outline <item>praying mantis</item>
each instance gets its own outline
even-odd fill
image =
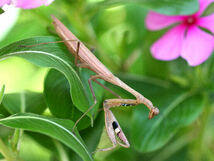
[[[126,148],[128,148],[130,145],[118,122],[113,114],[109,108],[115,107],[124,106],[134,106],[140,104],[145,104],[150,111],[149,114],[149,119],[153,118],[153,117],[159,113],[159,109],[153,106],[152,102],[136,91],[130,87],[110,72],[97,58],[70,30],[59,20],[56,17],[52,16],[54,26],[57,33],[67,47],[70,52],[75,56],[75,64],[79,67],[83,68],[87,68],[92,71],[96,73],[96,75],[92,75],[88,80],[89,85],[93,98],[94,102],[88,109],[76,122],[73,128],[73,131],[80,120],[94,107],[97,102],[95,94],[93,89],[92,82],[93,81],[102,87],[110,92],[118,98],[104,100],[103,105],[105,116],[105,124],[108,135],[112,143],[112,147],[107,148],[103,149],[100,149],[100,151],[106,151],[111,150],[115,148],[117,144]],[[97,79],[102,79],[110,83],[120,87],[132,94],[137,99],[123,99],[117,94],[107,87],[100,83]],[[119,142],[116,138],[116,135],[120,140]],[[78,62],[79,59],[79,64]]]

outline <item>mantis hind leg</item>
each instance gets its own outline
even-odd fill
[[[73,127],[73,131],[72,129],[73,132],[75,128],[81,119],[95,106],[97,102],[93,87],[92,88],[92,84],[91,81],[96,79],[99,78],[99,75],[93,75],[95,76],[91,76],[88,80],[89,85],[91,92],[93,96],[94,103],[88,108],[86,112],[84,112],[82,116],[77,120]]]
[[[80,41],[77,41],[77,46],[75,54],[75,65],[80,66],[78,65],[79,53],[80,45]]]
[[[121,98],[121,96],[120,96],[109,88],[102,84],[98,81],[95,79],[94,82],[95,82],[102,87],[111,93],[115,96],[119,98]]]
[[[102,76],[98,75],[93,75],[95,76],[91,76],[88,80],[89,85],[93,98],[94,103],[88,108],[86,112],[84,112],[82,116],[77,120],[73,127],[73,132],[75,128],[81,119],[95,106],[97,102],[94,90],[92,84],[92,80],[105,89],[115,95],[120,98],[120,96],[118,95],[110,89],[102,84],[95,79],[102,79]],[[82,68],[83,67],[87,67],[87,64],[80,64]]]

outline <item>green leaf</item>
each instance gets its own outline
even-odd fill
[[[69,84],[64,75],[58,71],[53,69],[48,72],[45,81],[44,91],[46,100],[48,104],[48,106],[52,114],[57,117],[62,118],[69,118],[75,121],[80,118],[81,114],[83,113],[78,110],[77,110],[75,106],[74,106],[70,96],[69,89]],[[80,79],[81,79],[90,98],[90,105],[94,104],[93,103],[92,95],[90,90],[88,86],[88,80],[90,76],[94,74],[90,71],[86,69],[82,69],[80,73]],[[96,114],[98,108],[101,102],[102,102],[103,88],[94,83],[93,86],[97,101],[97,105],[90,111],[92,114]],[[78,125],[78,129],[80,130],[88,126],[90,122],[90,120],[86,117],[84,117],[80,122]],[[86,109],[90,107],[86,107]]]
[[[144,1],[140,0],[138,2],[142,3],[145,7],[151,10],[153,10],[160,13],[170,15],[186,15],[195,13],[199,8],[198,0],[142,0]]]
[[[169,90],[163,89],[159,89],[156,94],[152,92],[152,95],[148,95],[146,94],[151,92],[144,90],[144,93],[149,98],[151,98],[153,104],[157,106],[160,110],[160,114],[151,120],[148,120],[148,110],[145,110],[145,108],[136,108],[133,115],[132,124],[132,140],[136,149],[142,152],[147,152],[156,150],[166,144],[175,134],[179,128],[186,126],[192,123],[199,116],[202,111],[203,107],[203,98],[201,95],[193,94],[190,92],[186,92],[180,89],[171,87]],[[154,91],[154,88],[150,86],[149,90]],[[143,86],[148,88],[148,85],[144,83]]]
[[[206,9],[203,13],[202,16],[207,16],[213,13],[214,13],[214,2],[212,2]]]
[[[70,91],[69,86],[69,84],[65,77],[64,78],[63,74],[53,69],[51,69],[48,73],[45,79],[44,86],[44,95],[51,113],[55,116],[59,118],[71,118],[73,110],[71,109],[74,108],[75,108],[72,102],[69,91]]]
[[[131,142],[135,149],[142,152],[148,152],[156,150],[160,148],[168,142],[176,133],[180,128],[188,125],[198,118],[203,109],[204,105],[204,97],[200,94],[191,92],[174,85],[168,81],[162,80],[157,79],[149,77],[143,77],[131,75],[122,74],[118,77],[126,83],[131,87],[139,92],[152,101],[153,105],[158,107],[160,111],[160,114],[156,116],[151,120],[148,119],[148,114],[149,110],[143,105],[139,105],[134,108],[132,117],[130,134],[131,132]],[[113,90],[124,98],[133,98],[129,94],[120,89],[116,88]]]
[[[103,130],[104,122],[104,113],[102,112],[100,112],[94,123],[94,127],[90,127],[80,132],[81,135],[90,152],[93,153],[96,149],[98,144]]]
[[[170,15],[183,15],[192,14],[197,11],[199,7],[198,0],[107,0],[105,1],[100,3],[101,6],[112,6],[124,4],[136,3],[141,5],[150,10],[153,10],[160,13]]]
[[[4,118],[4,115],[0,114],[0,118]]]
[[[0,104],[1,104],[4,96],[5,86],[6,85],[3,85],[1,90],[0,93]]]
[[[63,74],[56,70],[52,69],[48,72],[48,73],[45,80],[44,91],[45,98],[51,113],[52,113],[52,115],[57,117],[58,118],[66,118],[75,121],[80,118],[83,113],[76,109],[76,108],[73,104],[72,100],[71,100],[69,83],[68,82]],[[90,125],[90,121],[88,117],[84,117],[78,124],[78,129],[80,130]]]
[[[89,97],[88,97],[81,81],[78,75],[72,66],[72,54],[69,53],[64,45],[65,44],[56,44],[51,43],[43,45],[35,45],[40,43],[54,42],[58,40],[52,37],[36,37],[34,38],[27,39],[13,43],[5,47],[0,50],[0,60],[1,60],[14,56],[18,56],[23,58],[39,66],[44,67],[51,67],[56,69],[65,75],[65,76],[68,80],[70,85],[70,92],[72,100],[74,104],[80,111],[84,112],[89,106]],[[28,46],[30,45],[34,45],[35,46]]]
[[[98,116],[94,122],[94,126],[92,127],[90,127],[81,131],[80,133],[84,141],[88,148],[89,152],[93,153],[94,152],[97,150],[97,147],[100,140],[101,135],[103,130],[104,123],[104,119],[103,115],[104,116],[103,112],[100,112]],[[77,156],[77,155],[72,154],[74,153],[69,153],[69,156],[71,156],[69,161],[80,161],[80,160]]]
[[[0,10],[0,14],[4,13],[5,12],[1,7]]]
[[[46,104],[43,95],[40,93],[33,92],[27,91],[20,93],[16,93],[6,94],[4,99],[2,103],[5,109],[11,114],[15,114],[21,112],[28,112],[40,114],[46,109]]]
[[[2,114],[4,116],[10,116],[10,114],[2,104],[0,106],[0,114]]]
[[[46,148],[47,149],[55,153],[57,153],[56,147],[54,143],[54,139],[51,138],[46,135],[43,134],[30,131],[25,131],[25,135],[26,134],[29,136],[39,144]]]
[[[56,139],[60,141],[72,149],[85,161],[91,161],[93,160],[90,154],[87,150],[85,146],[82,142],[81,139],[78,134],[78,132],[75,136],[71,131],[74,124],[72,121],[63,119],[58,119],[50,118],[34,114],[26,113],[24,114],[17,114],[6,118],[0,119],[0,124],[1,124],[8,127],[15,128],[20,128],[26,130],[37,132],[47,135]]]

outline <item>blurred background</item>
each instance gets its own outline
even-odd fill
[[[80,40],[88,46],[99,59],[104,64],[117,76],[133,88],[152,100],[154,104],[160,108],[160,115],[152,121],[147,119],[148,111],[142,104],[136,107],[118,108],[112,110],[124,131],[131,145],[129,149],[118,147],[114,150],[106,152],[97,152],[93,154],[95,161],[185,161],[189,160],[200,161],[214,161],[214,118],[213,97],[214,99],[213,84],[213,56],[200,66],[192,67],[188,66],[187,62],[180,58],[169,62],[156,60],[152,56],[150,52],[150,47],[159,37],[165,33],[168,29],[152,32],[145,28],[145,19],[148,12],[152,9],[169,14],[175,14],[179,5],[174,2],[168,4],[154,3],[146,1],[143,3],[127,1],[113,0],[109,1],[93,0],[56,0],[50,5],[28,10],[18,9],[8,5],[4,10],[8,11],[0,15],[0,48],[22,39],[40,36],[52,36],[57,37],[52,24],[51,15],[54,15],[62,21]],[[19,93],[27,90],[39,93],[43,93],[44,89],[44,83],[51,68],[44,68],[37,66],[22,58],[18,57],[12,57],[0,62],[0,88],[4,83],[6,94],[13,93]],[[58,153],[44,145],[41,140],[36,139],[44,137],[43,141],[47,139],[47,136],[40,134],[26,131],[23,135],[20,147],[20,157],[24,160],[28,161],[71,160],[81,160],[73,155],[70,149],[56,140],[52,140],[58,152],[60,149],[64,151],[66,157],[63,159],[58,157]],[[88,123],[86,127],[82,128],[83,139],[91,151],[95,151],[97,148],[110,147],[111,143],[106,135],[103,118],[103,112],[98,112],[95,122],[95,127],[91,128]],[[0,135],[6,143],[14,132],[10,129],[0,125]],[[124,98],[133,98],[131,95],[121,89],[110,84],[105,84]],[[187,14],[194,13],[197,9],[197,1],[194,1],[194,5],[189,9],[183,7],[179,14]],[[105,91],[102,93],[102,100],[115,97]],[[91,143],[83,136],[91,135]],[[46,109],[43,114],[52,115],[50,111]]]

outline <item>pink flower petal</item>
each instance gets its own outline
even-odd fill
[[[183,25],[179,25],[171,29],[157,41],[152,45],[151,50],[152,55],[157,59],[164,60],[172,60],[178,58],[180,55],[181,50],[183,42],[185,30],[187,28]]]
[[[11,0],[0,0],[0,7],[5,6],[3,5],[8,4],[8,6],[11,2]]]
[[[214,14],[211,14],[211,15],[204,17],[199,18],[197,24],[198,22],[198,25],[207,29],[209,29],[213,34],[214,32]]]
[[[16,0],[15,2],[14,0],[14,5],[18,8],[29,9],[38,7],[44,5],[48,5],[54,1],[55,0]]]
[[[209,5],[213,2],[214,2],[214,0],[199,0],[199,8],[200,6],[199,12],[196,13],[199,15],[201,15]]]
[[[211,35],[203,31],[197,27],[195,26],[192,27],[188,29],[186,37],[183,43],[182,51],[181,52],[181,56],[185,59],[186,59],[190,66],[195,66],[200,64],[206,60],[211,54],[214,48],[214,37]]]
[[[146,18],[146,25],[148,29],[153,30],[158,30],[166,27],[177,22],[180,22],[181,21],[183,16],[171,16],[163,15],[152,11],[150,12],[149,12]]]

